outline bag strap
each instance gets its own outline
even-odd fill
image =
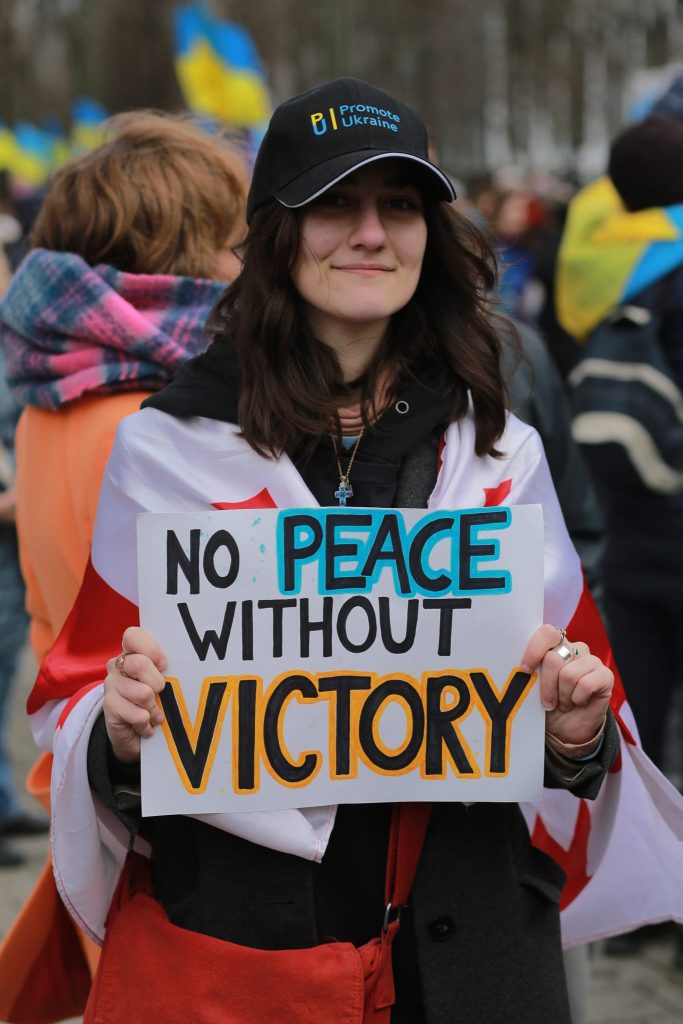
[[[385,931],[391,919],[397,919],[400,915],[400,908],[407,904],[413,884],[425,839],[431,811],[431,803],[403,803],[394,805],[389,842],[385,883],[385,897],[386,907],[384,925]]]

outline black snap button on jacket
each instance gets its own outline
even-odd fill
[[[455,924],[451,917],[447,916],[440,916],[431,921],[429,925],[429,933],[434,941],[446,941],[452,936],[455,930]]]

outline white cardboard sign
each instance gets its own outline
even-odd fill
[[[535,676],[523,673],[518,665],[528,640],[543,618],[543,519],[540,505],[448,511],[347,508],[211,511],[188,514],[144,514],[138,518],[139,605],[142,626],[156,638],[168,658],[167,684],[160,698],[166,721],[142,747],[142,794],[144,815],[278,809],[342,803],[392,801],[512,801],[538,799],[542,788],[544,723]]]

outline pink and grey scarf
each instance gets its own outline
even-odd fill
[[[91,267],[75,254],[33,249],[19,267],[0,305],[0,341],[6,354],[8,383],[18,404],[54,409],[87,393],[103,394],[136,389],[157,390],[170,380],[178,365],[204,350],[210,341],[204,327],[209,311],[226,286],[220,282],[184,277],[122,273],[107,265]]]

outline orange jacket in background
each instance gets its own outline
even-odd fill
[[[37,662],[41,661],[54,642],[74,603],[89,556],[96,511],[104,468],[112,448],[116,427],[122,418],[138,410],[148,391],[132,391],[117,394],[84,397],[53,411],[27,406],[20,419],[16,435],[17,481],[17,524],[21,567],[26,586],[26,603],[30,619],[30,643]]]

